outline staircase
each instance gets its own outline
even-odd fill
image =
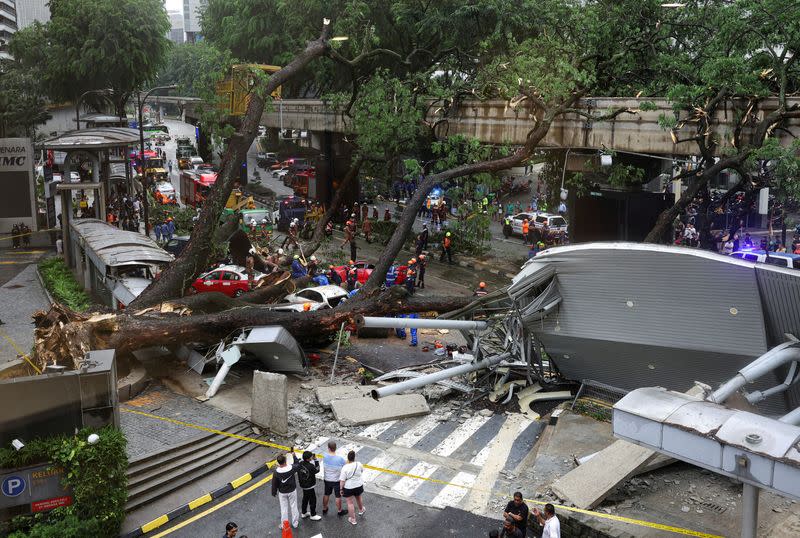
[[[209,474],[243,456],[256,448],[257,444],[222,435],[209,433],[182,444],[170,447],[166,450],[130,462],[127,473],[128,481],[128,499],[124,510],[128,512],[153,501],[199,478]],[[244,436],[256,438],[248,422],[241,422],[221,431]]]

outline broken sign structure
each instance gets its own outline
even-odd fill
[[[284,328],[280,326],[261,326],[242,329],[230,338],[223,341],[214,349],[209,361],[215,361],[221,366],[205,395],[210,398],[215,395],[231,368],[235,364],[244,356],[250,356],[259,360],[267,371],[303,374],[307,373],[308,363],[304,352],[292,335]]]

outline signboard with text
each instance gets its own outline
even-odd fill
[[[72,499],[71,492],[62,485],[64,469],[58,466],[50,464],[43,464],[29,467],[5,471],[0,476],[0,514],[5,509],[18,507],[23,511],[29,513],[48,511],[58,507],[72,505]],[[21,511],[15,511],[18,515]]]
[[[30,138],[0,138],[0,195],[0,233],[9,233],[15,223],[23,223],[36,230],[34,177],[33,173],[34,165],[33,149]]]

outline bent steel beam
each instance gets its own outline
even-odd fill
[[[451,368],[388,386],[372,390],[371,394],[374,399],[378,400],[382,397],[399,393],[408,390],[417,389],[436,382],[474,371],[491,367],[508,358],[511,354],[505,353],[481,360],[467,363]]]
[[[356,319],[356,324],[358,328],[419,328],[442,329],[469,330],[485,330],[490,325],[485,321],[456,320],[434,319],[408,318],[396,318],[380,317],[358,316]]]

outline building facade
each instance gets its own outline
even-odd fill
[[[184,0],[183,11],[183,23],[186,42],[193,43],[202,40],[200,20],[202,11],[204,10],[207,4],[207,0]]]
[[[171,23],[171,29],[167,37],[173,42],[177,44],[183,43],[185,39],[184,34],[184,18],[182,12],[178,11],[168,11],[168,15]]]
[[[0,58],[10,59],[11,57],[8,51],[8,44],[11,38],[16,31],[27,27],[37,21],[44,23],[50,20],[50,10],[48,4],[48,0],[0,0]]]

